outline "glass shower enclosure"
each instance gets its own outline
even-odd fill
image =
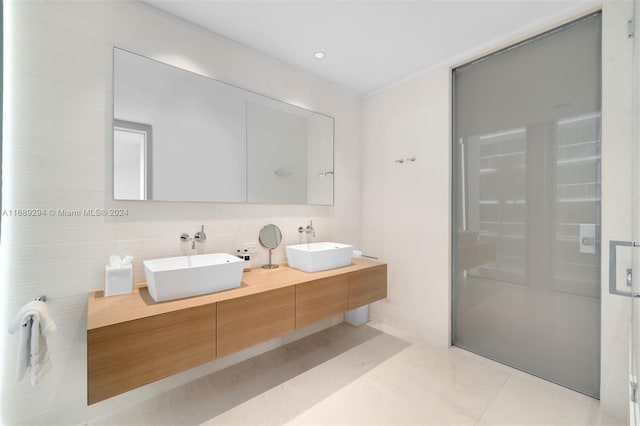
[[[601,196],[601,13],[595,13],[455,69],[453,73],[453,156],[454,160],[453,233],[453,322],[452,344],[598,398],[600,389],[600,330],[601,264],[600,247]]]

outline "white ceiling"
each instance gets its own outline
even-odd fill
[[[359,0],[299,0],[295,1],[257,0],[143,0],[148,4],[205,28],[290,66],[321,79],[356,96],[365,97],[426,70],[466,56],[484,47],[494,46],[501,41],[568,14],[591,7],[599,2],[592,0],[506,0],[496,1],[474,0]],[[313,55],[318,50],[326,53],[324,60],[316,60]]]

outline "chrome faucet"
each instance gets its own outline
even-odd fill
[[[206,240],[206,235],[204,231],[204,225],[201,225],[201,230],[195,233],[194,236],[194,241],[201,242],[207,241]]]
[[[307,235],[312,234],[312,237],[315,238],[315,230],[313,226],[312,221],[310,221],[309,226],[308,224],[305,230]]]
[[[302,226],[298,227],[298,231],[300,235],[300,240],[302,240],[302,234],[306,232],[306,240],[308,244],[310,239],[309,235],[311,234],[311,238],[315,238],[316,234],[315,233],[315,229],[313,225],[311,220],[310,222],[306,227],[302,227]]]
[[[204,225],[201,225],[201,230],[195,233],[193,238],[192,238],[186,233],[182,233],[180,236],[180,240],[185,242],[190,241],[192,242],[191,249],[195,249],[196,247],[196,242],[202,242],[206,241],[206,235],[204,231]]]

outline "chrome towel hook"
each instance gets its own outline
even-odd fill
[[[394,160],[395,163],[402,164],[405,162],[414,162],[416,161],[416,157],[414,156],[412,157],[407,157]]]

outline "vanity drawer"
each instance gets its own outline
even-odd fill
[[[387,297],[387,264],[382,264],[374,267],[349,273],[349,309],[354,309],[367,304],[383,299]]]
[[[275,290],[218,302],[217,337],[217,356],[221,357],[282,335],[295,329],[295,286],[291,286]]]
[[[343,313],[348,310],[348,304],[349,282],[347,274],[296,285],[296,328],[301,328],[326,318]]]
[[[205,305],[93,329],[87,331],[88,404],[92,404],[127,391],[211,361],[216,358],[216,304]]]

